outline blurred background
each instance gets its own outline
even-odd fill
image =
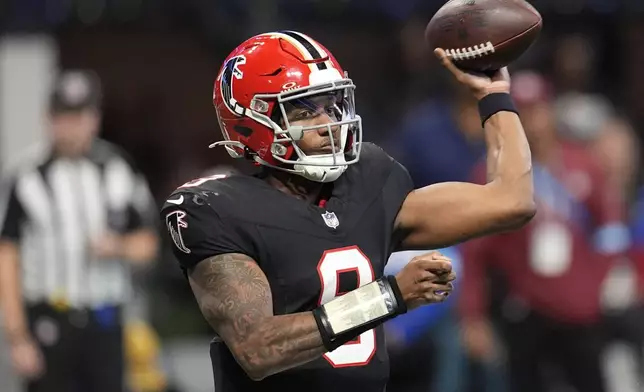
[[[644,122],[644,1],[638,0],[531,0],[545,20],[540,40],[510,69],[514,78],[513,90],[533,149],[537,195],[546,212],[519,233],[496,236],[444,250],[458,263],[460,274],[454,297],[442,305],[416,311],[387,324],[392,364],[391,391],[605,391],[616,392],[644,391],[644,257],[644,190],[641,186],[640,152]],[[211,171],[249,169],[243,164],[234,166],[224,150],[208,150],[208,144],[221,138],[211,101],[213,81],[224,58],[234,47],[253,34],[286,28],[307,33],[329,48],[357,85],[356,104],[368,141],[376,142],[407,166],[417,186],[446,181],[478,181],[485,147],[475,102],[455,85],[423,44],[424,27],[443,1],[415,0],[0,0],[0,160],[8,176],[31,145],[50,139],[48,109],[51,86],[59,72],[71,69],[93,70],[103,86],[100,137],[123,148],[147,182],[157,206],[180,184]],[[152,267],[132,277],[134,292],[125,323],[127,382],[132,392],[175,391],[201,392],[213,390],[208,345],[212,333],[202,318],[188,286],[162,235],[159,253]],[[13,370],[9,342],[0,343],[0,392],[21,391],[19,379]],[[394,271],[413,255],[397,253],[388,268]],[[522,380],[529,380],[533,389],[517,389]],[[606,387],[598,390],[598,376]]]

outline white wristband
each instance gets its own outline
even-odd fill
[[[396,310],[396,299],[391,291],[382,280],[377,280],[345,294],[330,301],[323,306],[329,324],[334,335],[338,335],[342,333],[389,315]]]

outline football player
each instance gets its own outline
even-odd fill
[[[161,214],[174,243],[173,250],[185,272],[203,314],[217,334],[210,347],[217,392],[298,390],[317,391],[384,391],[388,376],[388,361],[381,323],[416,307],[445,300],[454,278],[449,259],[436,252],[415,258],[395,276],[384,276],[385,263],[392,251],[415,249],[436,249],[477,236],[523,226],[534,214],[530,152],[520,120],[509,95],[510,78],[505,68],[490,77],[470,75],[456,68],[440,48],[435,52],[449,71],[477,97],[488,143],[488,184],[445,183],[415,190],[406,169],[373,144],[362,142],[361,120],[354,110],[354,84],[325,46],[300,32],[283,31],[256,35],[238,46],[226,59],[215,81],[213,100],[224,139],[213,146],[223,145],[233,158],[247,159],[261,166],[261,172],[254,176],[232,175],[197,179],[180,186],[167,200]],[[428,155],[441,146],[427,146]]]

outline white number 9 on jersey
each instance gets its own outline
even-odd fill
[[[320,260],[317,267],[322,287],[318,305],[322,305],[345,293],[340,293],[340,275],[348,273],[353,273],[357,275],[359,286],[350,288],[352,290],[374,281],[374,272],[370,261],[357,246],[343,248],[333,249],[325,251]],[[361,334],[355,341],[349,342],[331,352],[324,354],[324,358],[334,367],[338,368],[343,367],[363,366],[369,363],[376,350],[376,339],[374,330],[370,330]]]

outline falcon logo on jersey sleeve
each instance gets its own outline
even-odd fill
[[[182,237],[182,229],[188,229],[188,224],[184,220],[186,213],[180,210],[176,210],[166,215],[166,225],[168,229],[170,235],[176,247],[181,251],[187,254],[191,253],[190,249],[185,246],[184,241]]]

